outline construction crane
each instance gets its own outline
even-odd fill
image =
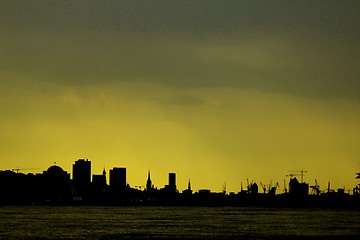
[[[320,186],[318,184],[317,179],[315,179],[315,185],[309,187],[312,189],[312,194],[315,195],[319,195],[321,191],[320,190]]]
[[[267,185],[266,185],[261,182],[260,183],[261,186],[263,190],[264,194],[274,192],[276,189],[278,185],[278,183],[276,183],[276,186],[272,186],[272,180],[269,181],[271,182]]]
[[[222,188],[222,191],[225,195],[226,193],[226,183],[225,181]]]
[[[249,180],[247,177],[247,184],[248,192],[251,192],[251,187],[253,183],[253,180],[250,185]]]
[[[331,190],[331,185],[330,181],[328,181],[328,185],[327,190],[328,193],[333,192],[335,191],[332,189]]]
[[[287,193],[286,180],[284,178],[284,193]]]
[[[272,180],[270,180],[270,182],[268,186],[268,191],[269,193],[272,188]]]
[[[267,189],[266,191],[266,187],[261,181],[260,184],[264,192],[265,195],[266,193]]]
[[[288,171],[292,173],[289,174],[285,176],[291,177],[289,178],[291,179],[296,176],[300,176],[301,178],[301,183],[303,183],[304,174],[307,173],[307,170],[302,169],[300,170],[292,170]]]
[[[275,186],[272,186],[270,183],[269,187],[268,194],[272,195],[276,195],[276,191],[278,187],[280,187],[278,182],[276,182]]]
[[[19,173],[19,171],[22,171],[27,170],[25,171],[30,170],[36,170],[36,168],[21,168],[17,167],[13,169],[10,170],[17,173]]]

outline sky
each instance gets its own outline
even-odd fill
[[[247,181],[274,185],[278,182],[282,191],[289,174],[306,169],[304,180],[313,186],[317,180],[322,190],[326,190],[329,180],[333,189],[342,188],[351,189],[360,183],[355,178],[360,168],[360,2],[323,0],[313,1],[259,0],[245,1],[145,1],[39,1],[1,0],[0,8],[0,170],[20,168],[19,172],[42,172],[55,163],[71,174],[73,162],[80,158],[92,160],[92,173],[97,174],[115,167],[127,167],[127,182],[133,187],[145,185],[149,169],[154,186],[160,188],[167,184],[169,171],[177,173],[177,186],[180,191],[186,188],[190,178],[193,190],[206,189],[221,191],[226,181],[227,191],[238,192]]]

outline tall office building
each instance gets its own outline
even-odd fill
[[[174,173],[169,173],[169,183],[168,185],[170,189],[175,190],[176,190],[176,174]]]
[[[73,180],[78,183],[86,183],[86,184],[90,183],[91,179],[91,161],[90,161],[87,159],[80,159],[76,161],[75,162],[73,165]]]
[[[117,192],[122,191],[126,189],[126,168],[112,168],[114,169],[110,170],[110,187],[112,191]]]
[[[73,180],[75,189],[75,195],[77,196],[81,196],[85,195],[89,191],[91,180],[91,161],[83,159],[78,159],[73,165]]]

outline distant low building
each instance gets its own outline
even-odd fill
[[[104,193],[107,189],[106,177],[106,173],[105,169],[104,169],[102,174],[98,175],[93,175],[92,178],[92,189],[93,193]]]

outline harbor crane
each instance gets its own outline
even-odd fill
[[[267,189],[266,191],[266,187],[261,181],[260,184],[264,192],[265,195],[266,193]]]
[[[260,183],[261,186],[263,190],[263,193],[266,194],[266,193],[275,195],[275,194],[277,187],[279,187],[278,181],[275,186],[272,186],[272,179],[268,185],[266,185],[261,182]]]
[[[284,178],[284,193],[287,193],[286,180]]]
[[[226,193],[226,183],[225,181],[222,187],[222,191],[225,195]]]
[[[320,186],[318,184],[317,179],[315,179],[315,185],[309,187],[313,190],[312,191],[311,194],[314,195],[319,195],[321,191],[320,190]]]
[[[279,186],[280,189],[280,185],[277,181],[275,187],[276,190]]]
[[[270,182],[268,186],[268,192],[270,192],[272,188],[272,180],[270,180]]]
[[[271,195],[275,195],[276,193],[277,188],[281,186],[278,184],[280,183],[276,182],[275,186],[270,185],[272,184],[269,185],[269,189],[268,193]]]
[[[251,187],[253,184],[253,180],[252,180],[250,185],[249,180],[247,177],[247,184],[248,192],[251,192]]]

